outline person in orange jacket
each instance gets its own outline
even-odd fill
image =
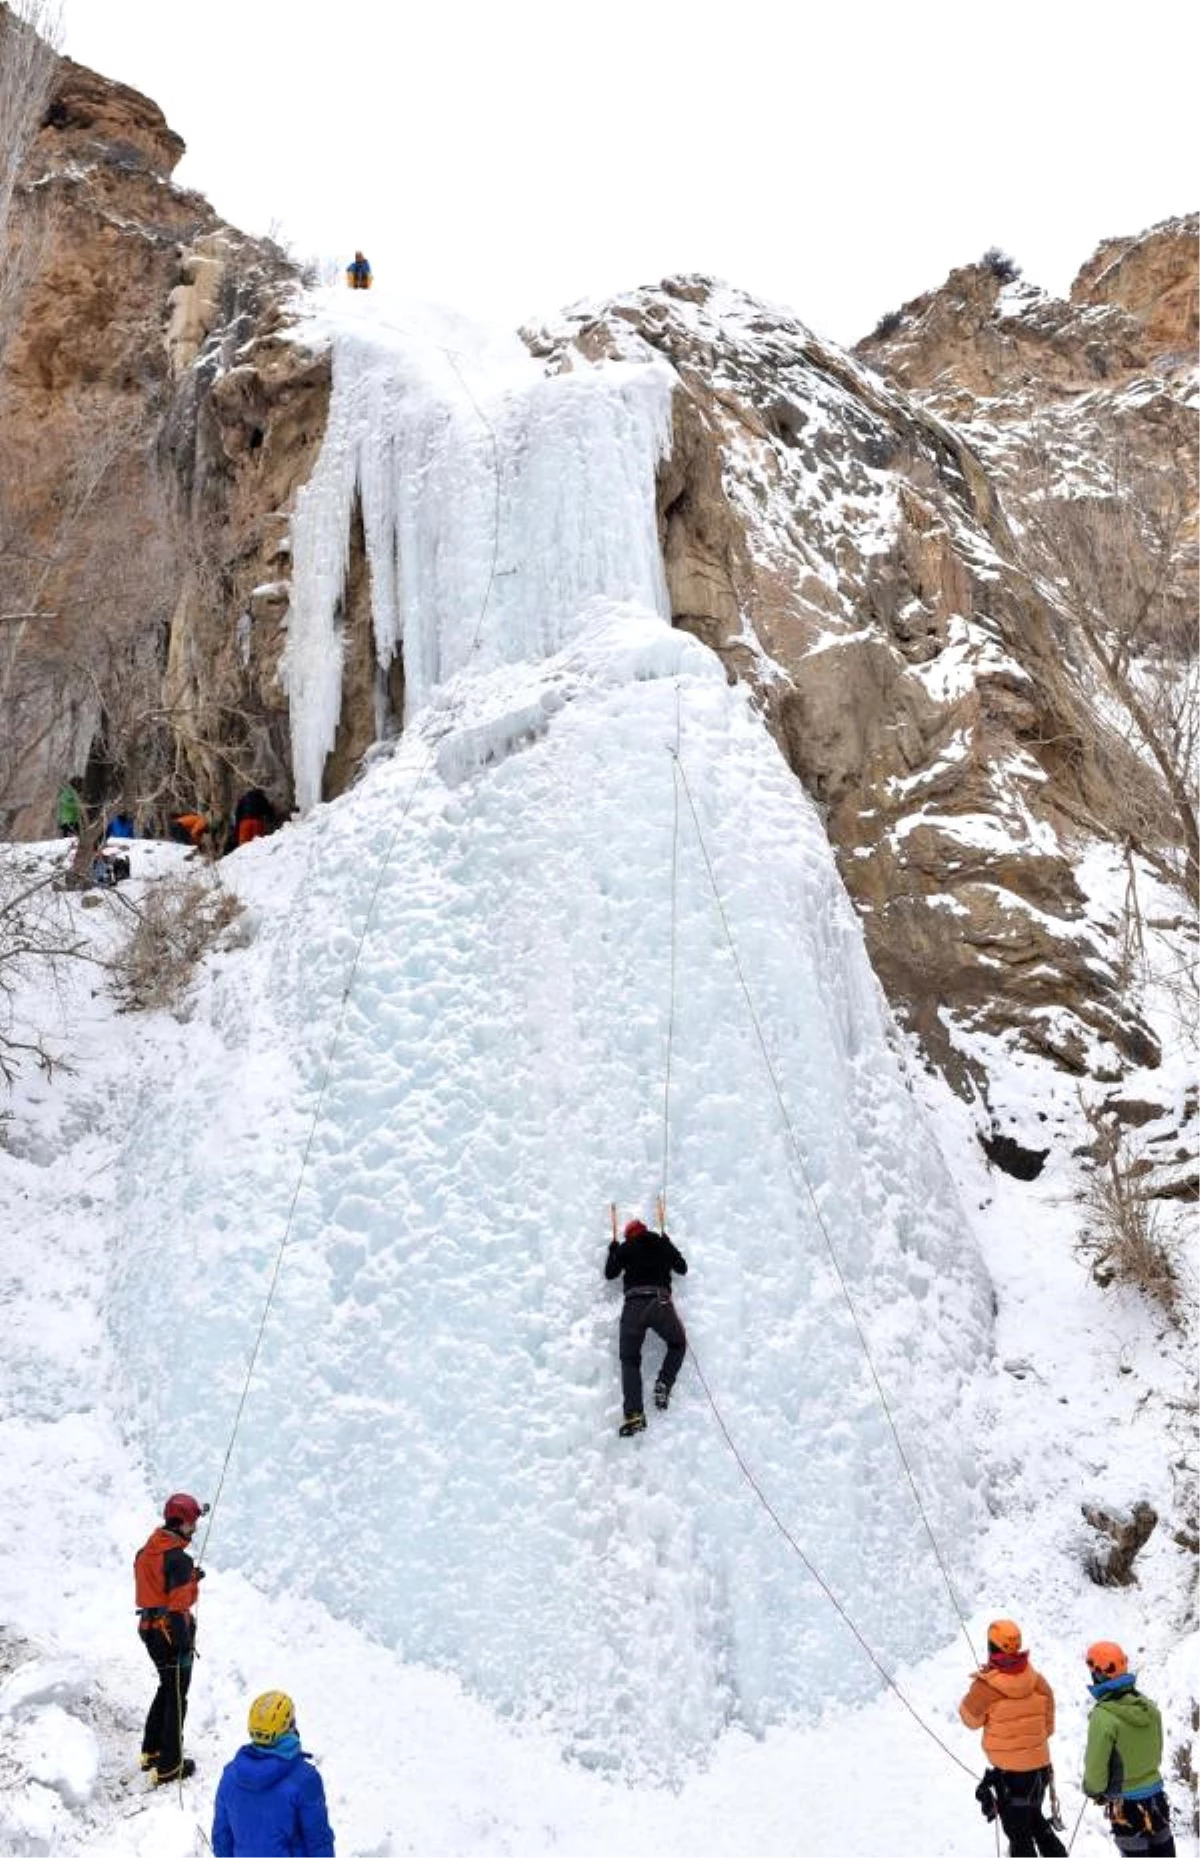
[[[183,1757],[182,1740],[194,1654],[195,1628],[194,1610],[204,1569],[197,1568],[188,1551],[199,1519],[209,1508],[187,1493],[175,1493],[166,1500],[163,1524],[155,1529],[134,1559],[135,1593],[139,1635],[158,1673],[158,1687],[147,1716],[142,1740],[141,1767],[154,1772],[155,1785],[186,1777],[194,1771],[194,1762]]]
[[[988,1627],[988,1662],[975,1675],[958,1711],[967,1728],[982,1731],[983,1749],[990,1765],[977,1794],[986,1818],[1000,1817],[1013,1858],[1066,1858],[1066,1848],[1043,1813],[1043,1801],[1053,1776],[1048,1744],[1055,1725],[1054,1694],[1044,1678],[1030,1665],[1028,1651],[1021,1648],[1021,1629],[1009,1619],[995,1620]]]

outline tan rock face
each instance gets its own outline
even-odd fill
[[[93,798],[136,804],[148,823],[185,804],[227,805],[245,784],[267,784],[287,804],[286,719],[275,678],[286,602],[254,591],[287,578],[287,503],[323,431],[327,371],[290,345],[273,341],[277,300],[292,278],[282,254],[222,226],[204,200],[169,183],[184,146],[149,99],[65,61],[17,198],[44,209],[44,246],[0,365],[0,616],[0,696],[6,721],[0,753],[0,832],[36,836],[52,830],[52,795],[66,772],[85,772]],[[251,358],[231,353],[256,337]]]
[[[1200,334],[1197,277],[1198,217],[1194,214],[1184,219],[1167,221],[1136,238],[1107,240],[1081,269],[1070,291],[1071,304],[1080,306],[1114,304],[1132,317],[1154,362],[1194,367]]]

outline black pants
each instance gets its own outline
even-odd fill
[[[621,1313],[619,1341],[624,1409],[627,1414],[643,1412],[642,1350],[647,1329],[652,1329],[668,1345],[659,1376],[669,1388],[673,1385],[686,1354],[686,1337],[683,1325],[675,1310],[668,1290],[627,1293]]]
[[[1117,1848],[1129,1858],[1173,1858],[1176,1850],[1170,1826],[1170,1810],[1164,1791],[1143,1800],[1114,1802],[1109,1810],[1110,1825]]]
[[[140,1635],[158,1674],[159,1684],[146,1719],[142,1745],[142,1754],[154,1757],[154,1763],[160,1774],[170,1774],[181,1765],[183,1728],[187,1705],[187,1695],[192,1673],[192,1651],[178,1649],[169,1634],[156,1625]]]
[[[1043,1812],[1043,1800],[1050,1778],[1050,1769],[1043,1769],[1021,1772],[992,1769],[991,1773],[1002,1827],[1008,1838],[1011,1858],[1065,1858],[1067,1849],[1051,1827]]]

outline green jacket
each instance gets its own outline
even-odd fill
[[[81,817],[81,805],[79,793],[72,785],[66,784],[60,789],[57,802],[57,822],[58,826],[78,827]]]
[[[1113,1797],[1161,1784],[1160,1764],[1164,1742],[1160,1712],[1153,1702],[1132,1688],[1097,1701],[1089,1719],[1082,1791],[1092,1798]]]

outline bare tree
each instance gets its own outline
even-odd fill
[[[49,1074],[57,1062],[42,1032],[18,1019],[17,1006],[21,990],[33,978],[52,979],[63,961],[83,957],[87,947],[63,914],[61,894],[54,889],[59,873],[24,871],[7,861],[0,865],[0,1082],[10,1086],[23,1063],[32,1061]]]
[[[58,0],[0,0],[0,358],[4,352],[22,293],[40,258],[46,234],[45,214],[27,199],[20,214],[14,212],[15,197],[35,138],[47,108],[59,61],[57,47],[61,41],[61,15]]]
[[[1173,1251],[1160,1217],[1160,1205],[1151,1186],[1150,1164],[1140,1156],[1114,1116],[1101,1107],[1083,1103],[1083,1109],[1094,1135],[1092,1168],[1083,1193],[1084,1217],[1080,1248],[1091,1260],[1093,1274],[1102,1287],[1114,1282],[1134,1288],[1157,1303],[1173,1322],[1179,1322],[1185,1297]]]
[[[1109,714],[1125,718],[1127,736],[1160,777],[1164,796],[1157,836],[1153,819],[1137,816],[1136,796],[1128,795],[1130,817],[1118,823],[1152,856],[1155,837],[1172,839],[1183,849],[1185,886],[1194,905],[1200,897],[1200,840],[1194,796],[1200,738],[1200,686],[1197,675],[1196,600],[1196,549],[1190,515],[1194,500],[1187,458],[1179,454],[1167,468],[1139,457],[1119,438],[1094,456],[1088,481],[1065,480],[1048,446],[1035,443],[1028,489],[1020,514],[1027,565],[1053,589],[1056,606],[1065,611],[1114,702]]]

